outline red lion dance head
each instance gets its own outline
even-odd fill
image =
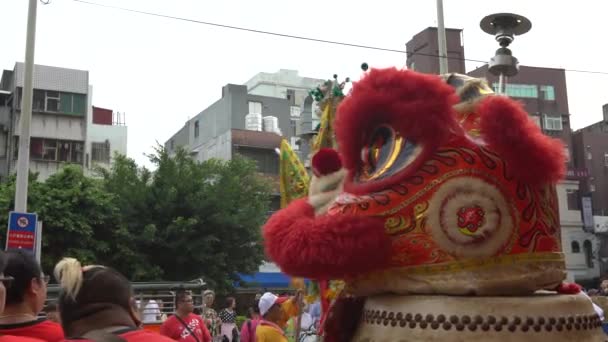
[[[270,218],[264,229],[267,254],[289,275],[321,279],[345,279],[348,293],[363,296],[379,293],[462,294],[492,295],[533,293],[537,289],[557,287],[565,276],[560,244],[558,207],[554,186],[564,173],[564,156],[561,142],[545,136],[518,103],[502,96],[485,96],[467,111],[457,110],[460,100],[454,89],[439,77],[391,68],[371,71],[353,86],[352,91],[339,106],[335,125],[340,157],[344,170],[335,171],[336,158],[321,155],[313,162],[315,170],[309,197],[296,201]]]

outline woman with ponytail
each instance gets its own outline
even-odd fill
[[[141,322],[133,305],[133,299],[131,286],[129,282],[122,274],[108,267],[94,265],[82,267],[78,260],[71,258],[64,258],[55,267],[54,274],[61,288],[58,304],[61,323],[68,340],[72,339],[81,341],[86,340],[97,342],[131,341],[168,342],[173,341],[157,334],[139,328]]]

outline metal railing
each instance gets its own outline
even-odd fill
[[[144,324],[157,324],[161,323],[171,314],[175,311],[175,293],[179,290],[184,290],[189,291],[193,298],[195,311],[202,310],[203,304],[202,296],[203,292],[206,288],[206,283],[201,279],[190,282],[136,282],[132,283],[132,287],[140,316]],[[39,314],[45,318],[47,306],[51,303],[56,302],[59,295],[60,289],[58,285],[54,284],[50,284],[47,289],[47,300],[45,304],[45,310]],[[148,305],[153,299],[157,304]]]

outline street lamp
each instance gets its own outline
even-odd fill
[[[499,13],[486,16],[480,21],[480,26],[483,31],[489,34],[494,35],[496,40],[501,47],[496,51],[495,56],[491,58],[488,69],[490,73],[499,77],[499,88],[497,93],[504,94],[505,85],[506,81],[505,78],[515,76],[518,72],[518,62],[517,58],[513,56],[511,51],[508,47],[514,39],[514,36],[527,33],[531,28],[531,22],[523,16],[510,13]]]

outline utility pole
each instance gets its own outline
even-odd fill
[[[27,212],[27,205],[28,189],[30,142],[32,110],[33,94],[33,76],[36,26],[37,4],[38,0],[29,0],[29,4],[27,25],[25,67],[24,77],[23,96],[20,117],[20,129],[18,158],[16,171],[17,177],[16,181],[15,202],[15,211],[24,213]]]
[[[439,64],[440,74],[447,74],[448,72],[447,46],[446,35],[444,23],[443,4],[443,0],[437,0],[437,11],[438,33],[438,40],[439,60]]]

